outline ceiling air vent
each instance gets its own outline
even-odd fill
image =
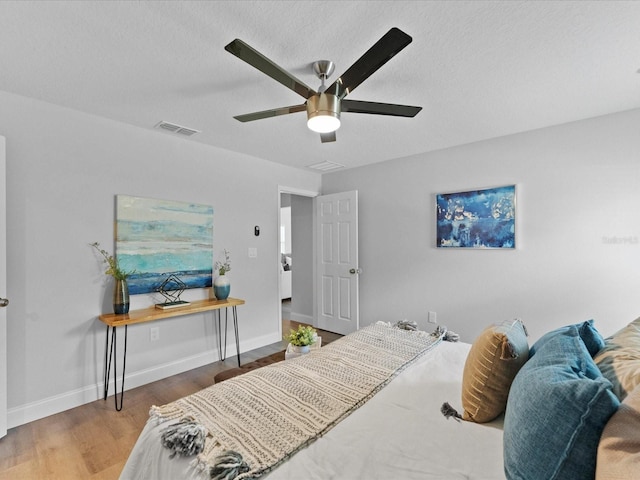
[[[165,121],[161,121],[154,127],[156,128],[169,131],[178,134],[186,136],[191,136],[198,133],[201,133],[201,131],[182,126]]]
[[[326,161],[315,164],[306,166],[308,168],[321,171],[326,172],[339,169],[344,167],[344,165],[327,161]]]

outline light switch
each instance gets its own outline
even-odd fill
[[[249,248],[248,250],[248,254],[249,258],[257,258],[258,254],[257,248]]]

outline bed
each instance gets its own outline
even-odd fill
[[[628,382],[623,399],[613,392],[613,384],[595,367],[598,353],[605,359],[604,363],[616,371],[615,351],[624,350],[615,334],[605,341],[593,326],[593,321],[563,327],[544,336],[530,348],[522,321],[513,321],[490,326],[472,344],[444,341],[446,330],[428,334],[403,330],[392,325],[379,323],[362,329],[367,334],[386,336],[389,332],[403,345],[413,342],[417,336],[430,336],[425,347],[418,346],[392,367],[393,371],[350,409],[270,467],[253,473],[240,469],[216,476],[210,461],[203,460],[206,452],[193,456],[172,455],[162,437],[168,426],[178,426],[184,417],[200,425],[200,411],[181,411],[186,404],[179,404],[180,414],[171,414],[177,406],[171,403],[161,416],[154,408],[121,474],[121,479],[180,479],[201,480],[213,478],[319,479],[473,479],[596,479],[596,452],[598,459],[598,479],[633,479],[640,467],[640,404],[640,390]],[[320,362],[320,353],[344,359],[343,367],[357,362],[378,370],[376,357],[362,356],[362,362],[345,354],[351,334],[306,356],[261,368],[205,389],[219,393],[229,381],[228,388],[249,389],[252,384],[262,392],[260,375],[273,375],[285,368],[303,368],[303,363]],[[595,388],[586,398],[569,398],[570,405],[555,409],[562,413],[560,421],[548,416],[548,396],[565,398],[563,393],[549,389],[567,388],[581,392]],[[620,444],[619,432],[625,429],[632,431],[630,443]],[[630,325],[640,340],[640,319]],[[215,410],[220,403],[213,400],[204,410]],[[487,391],[479,391],[477,381],[481,377]],[[547,371],[550,365],[563,371],[559,374]],[[544,428],[554,428],[554,440]],[[597,420],[585,422],[586,413]],[[568,353],[553,361],[559,351]],[[636,359],[640,359],[640,345],[637,345]],[[579,360],[569,360],[566,355],[575,355]],[[211,425],[207,442],[211,448]],[[570,424],[575,415],[579,424]],[[632,381],[640,383],[640,373]],[[202,398],[187,401],[198,404]],[[581,401],[592,405],[584,409]],[[279,408],[288,408],[285,401]]]

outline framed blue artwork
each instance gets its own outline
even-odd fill
[[[516,196],[515,185],[501,187],[442,194],[436,194],[437,242],[437,248],[506,249],[514,249],[516,245],[515,225],[516,219]]]
[[[130,294],[154,293],[172,274],[185,284],[185,288],[204,288],[212,286],[213,254],[213,207],[208,205],[144,198],[125,195],[116,195],[116,255],[122,269],[128,271],[136,271],[127,280]]]

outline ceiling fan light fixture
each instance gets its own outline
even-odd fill
[[[394,26],[385,34],[335,81],[328,88],[325,83],[336,67],[332,61],[320,60],[313,63],[313,71],[321,81],[321,85],[317,92],[240,39],[236,39],[225,46],[225,50],[268,76],[305,99],[306,103],[235,116],[238,121],[246,122],[299,112],[307,109],[308,129],[320,133],[321,143],[336,142],[335,132],[340,126],[340,118],[342,107],[348,112],[353,113],[383,115],[399,117],[414,117],[422,108],[413,106],[351,100],[344,98],[403,49],[412,42],[412,38]]]
[[[308,119],[307,125],[309,129],[315,132],[320,133],[329,133],[338,130],[341,124],[340,119],[335,116],[328,114],[316,114],[316,115]]]
[[[307,101],[307,112],[308,120],[307,125],[310,130],[319,133],[328,133],[336,131],[340,126],[340,102],[337,96],[330,94],[320,93],[311,97]]]

